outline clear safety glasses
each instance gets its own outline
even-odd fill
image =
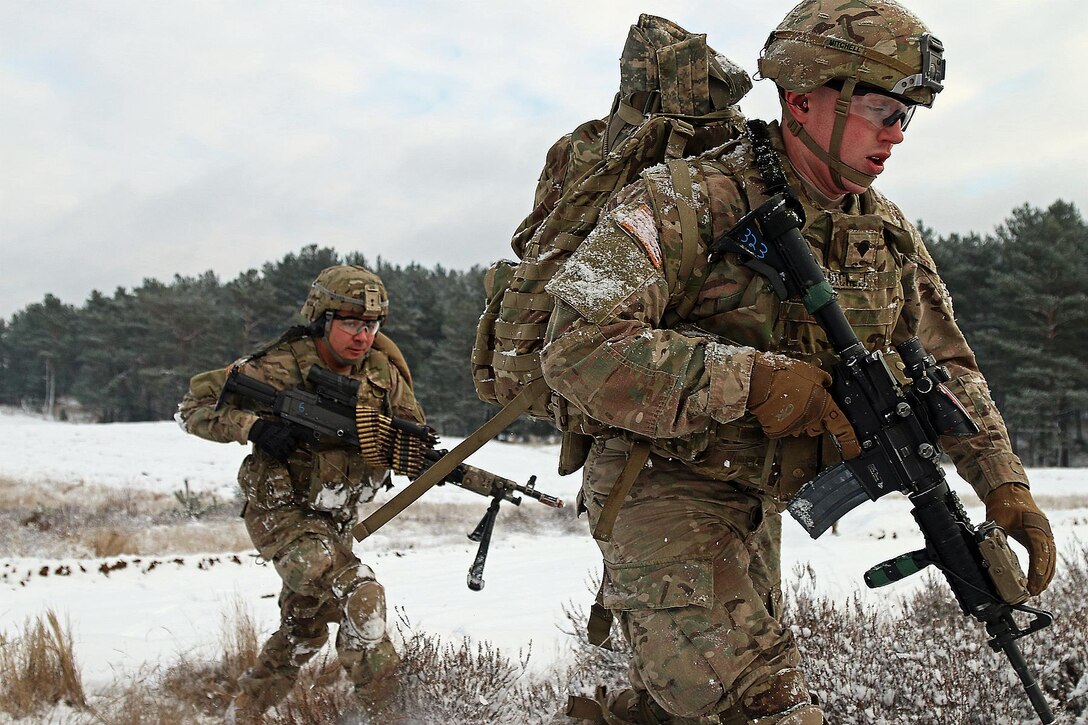
[[[902,130],[905,131],[916,110],[916,106],[905,104],[895,99],[879,93],[868,92],[853,95],[849,109],[849,113],[860,117],[876,126],[891,127],[894,123],[899,122]]]
[[[376,334],[380,327],[380,320],[374,319],[368,320],[355,318],[337,317],[333,318],[340,322],[342,328],[353,335],[357,335],[365,331],[372,335]]]

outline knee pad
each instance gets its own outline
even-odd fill
[[[338,601],[342,601],[359,587],[369,582],[376,583],[376,575],[368,565],[356,562],[338,571],[332,580],[332,592]]]
[[[386,637],[386,611],[384,589],[374,578],[372,570],[364,564],[358,564],[348,575],[347,587],[341,585],[343,580],[338,576],[333,590],[340,603],[342,618],[340,624],[340,639],[352,649],[369,650],[379,645]]]
[[[298,594],[319,598],[327,593],[329,589],[328,575],[335,565],[335,556],[332,545],[323,538],[308,533],[296,539],[281,550],[273,560],[274,567],[288,589]]]

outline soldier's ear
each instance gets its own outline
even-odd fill
[[[785,101],[784,106],[789,114],[800,123],[807,121],[809,114],[809,94],[786,90],[783,95]]]

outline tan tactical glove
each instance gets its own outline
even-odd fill
[[[827,390],[832,380],[829,374],[814,365],[780,355],[757,353],[751,374],[747,408],[754,414],[769,437],[774,438],[805,435],[814,436],[830,433],[836,438],[845,460],[856,457],[861,451],[855,432]]]
[[[1032,596],[1040,594],[1050,582],[1055,572],[1055,543],[1048,519],[1037,506],[1028,488],[1020,483],[1007,483],[990,492],[985,499],[986,517],[1005,530],[1007,534],[1023,545],[1029,552],[1028,589]]]

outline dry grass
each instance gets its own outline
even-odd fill
[[[122,555],[158,556],[212,552],[241,552],[253,549],[239,516],[241,502],[220,502],[208,508],[197,521],[188,517],[177,496],[143,491],[117,490],[79,485],[30,485],[0,478],[0,556],[71,557],[114,557]],[[489,500],[466,492],[462,503],[435,503],[424,499],[413,504],[381,532],[381,546],[386,549],[412,549],[422,537],[433,543],[462,543],[486,511]],[[519,506],[503,503],[495,534],[501,537],[504,532],[529,532],[584,533],[585,522],[575,518],[572,507],[555,510],[528,499]],[[377,509],[380,503],[363,506],[362,517]]]
[[[810,681],[826,705],[829,722],[845,725],[907,723],[1029,723],[1035,718],[1005,659],[988,651],[982,626],[962,616],[937,578],[893,611],[855,601],[844,605],[817,595],[810,569],[787,576],[790,594],[785,620],[793,627]],[[61,702],[79,709],[64,714],[65,722],[128,725],[218,722],[236,691],[238,678],[256,659],[261,638],[244,603],[236,601],[222,623],[222,653],[214,662],[184,658],[119,682],[89,698],[84,696],[70,638],[52,613],[25,626],[15,639],[0,639],[0,711],[14,717],[57,719],[49,709]],[[584,611],[570,608],[568,628],[576,648],[571,662],[560,670],[535,677],[526,671],[526,657],[503,654],[486,643],[448,642],[399,621],[402,685],[382,723],[483,722],[538,725],[549,721],[570,692],[591,693],[596,684],[625,687],[628,654],[617,631],[618,650],[607,653],[584,642]],[[234,503],[219,505],[195,521],[184,517],[174,496],[73,486],[32,487],[0,479],[0,556],[117,556],[246,551],[251,548]],[[1088,545],[1064,554],[1058,577],[1041,602],[1060,616],[1053,626],[1020,642],[1056,710],[1076,723],[1088,721]],[[358,706],[332,652],[328,649],[310,662],[288,699],[266,717],[268,725],[335,722]],[[412,548],[420,537],[434,543],[436,530],[462,543],[486,510],[487,500],[465,494],[465,502],[446,504],[418,501],[370,543],[385,549]],[[527,500],[520,508],[505,503],[495,532],[584,533],[585,522],[575,519],[572,506],[557,512]],[[1088,495],[1039,496],[1041,507],[1053,511],[1085,507]]]
[[[169,667],[139,674],[122,683],[116,683],[97,697],[93,722],[108,723],[112,725],[180,725],[189,723],[219,721],[237,690],[237,680],[244,671],[255,663],[259,648],[258,633],[251,613],[240,598],[235,598],[221,625],[222,656],[218,662],[195,661],[184,657]]]
[[[1006,661],[988,650],[981,626],[963,617],[948,595],[945,582],[935,579],[895,609],[853,601],[844,605],[815,594],[811,569],[800,568],[789,578],[786,619],[795,634],[810,682],[825,704],[828,722],[847,725],[1031,723],[1037,721]],[[388,725],[489,722],[498,725],[544,725],[559,710],[568,693],[590,693],[596,684],[625,687],[628,652],[617,630],[615,652],[590,647],[584,640],[585,617],[580,609],[568,609],[568,630],[574,639],[574,658],[568,666],[539,676],[526,672],[527,653],[511,657],[485,642],[450,641],[413,629],[401,615],[396,623],[403,661],[399,675],[401,688],[383,712],[370,719]],[[54,669],[52,677],[19,686],[17,696],[9,695],[12,667],[10,653],[0,666],[0,703],[12,716],[41,715],[54,703],[65,701],[83,708],[68,715],[67,723],[138,725],[218,722],[237,689],[237,679],[256,659],[260,637],[246,607],[237,599],[222,623],[222,652],[216,661],[183,660],[97,694],[85,708],[80,690],[65,692],[57,683],[78,682],[70,645],[54,616],[27,628],[22,640],[38,642],[31,649],[57,651],[70,666]],[[1088,545],[1064,554],[1059,576],[1040,604],[1060,615],[1055,625],[1020,642],[1061,722],[1088,722]],[[343,718],[360,707],[328,648],[312,661],[287,699],[264,717],[267,725],[294,725],[368,721]],[[14,652],[8,642],[0,652]]]
[[[25,624],[21,633],[10,640],[0,637],[0,710],[16,718],[27,717],[62,702],[72,707],[86,707],[87,703],[79,670],[74,657],[70,628],[62,628],[55,613],[49,609],[44,617]]]
[[[81,485],[33,485],[0,478],[0,556],[71,557],[113,557],[126,554],[147,556],[191,553],[248,551],[251,545],[239,518],[240,502],[218,502],[202,513],[199,521],[188,517],[176,496],[137,490],[121,490]]]

